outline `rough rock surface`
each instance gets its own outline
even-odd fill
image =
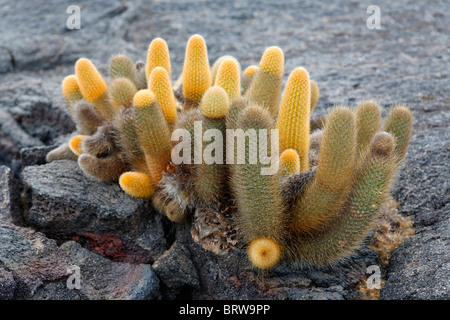
[[[121,191],[118,183],[102,183],[85,178],[75,161],[66,160],[56,161],[46,165],[25,167],[22,172],[22,179],[29,209],[25,216],[26,221],[34,227],[52,237],[59,239],[85,239],[95,251],[120,261],[139,262],[152,262],[166,250],[166,244],[161,218],[151,208],[148,201],[133,199]]]
[[[374,1],[275,1],[271,3],[245,0],[235,2],[161,1],[78,1],[81,11],[81,30],[68,30],[66,26],[68,3],[59,1],[0,1],[0,44],[0,164],[11,168],[0,167],[0,194],[23,195],[24,202],[15,212],[27,218],[16,227],[10,224],[10,203],[0,214],[2,236],[18,240],[10,243],[0,236],[0,252],[20,252],[19,260],[0,260],[0,298],[50,298],[71,299],[104,298],[157,298],[150,265],[154,265],[161,283],[159,292],[164,297],[224,298],[357,299],[355,289],[367,266],[378,262],[375,254],[367,248],[338,268],[322,270],[293,270],[282,265],[266,278],[239,264],[245,252],[237,250],[225,258],[203,250],[189,238],[187,229],[175,228],[165,220],[155,221],[143,203],[125,197],[115,184],[102,184],[85,179],[73,163],[65,162],[43,165],[43,150],[57,144],[74,129],[61,94],[60,83],[64,76],[73,73],[73,64],[81,56],[89,57],[105,74],[109,56],[126,51],[134,60],[144,60],[149,41],[158,36],[165,38],[170,48],[174,79],[181,73],[186,40],[194,33],[202,34],[207,42],[211,62],[225,54],[234,55],[244,67],[257,63],[266,46],[278,45],[285,51],[285,79],[295,66],[305,66],[321,90],[321,97],[313,115],[325,114],[336,104],[354,104],[368,97],[382,104],[384,116],[392,104],[403,103],[413,110],[415,118],[411,146],[392,193],[402,214],[414,217],[416,235],[398,247],[383,274],[386,283],[381,292],[381,299],[448,299],[450,295],[449,235],[450,223],[449,181],[450,117],[448,91],[450,58],[448,30],[450,9],[447,1],[413,2],[406,0],[378,3],[381,10],[381,30],[371,30],[366,27],[367,8]],[[57,250],[65,250],[87,266],[88,259],[102,259],[97,268],[92,267],[84,279],[94,287],[102,281],[93,275],[109,269],[109,280],[120,274],[121,260],[134,263],[128,274],[149,284],[134,291],[117,291],[113,285],[103,292],[66,290],[65,268],[51,275],[39,265],[43,261],[58,262],[52,258]],[[33,247],[33,240],[42,241],[44,251],[37,253]],[[183,266],[172,265],[178,255],[183,255]],[[192,269],[191,280],[178,278]],[[165,275],[171,270],[180,270],[171,279]],[[28,277],[34,269],[40,275],[32,280]],[[114,217],[105,224],[100,223],[106,216]],[[10,176],[23,179],[11,184]],[[0,195],[0,208],[6,198]],[[125,226],[130,220],[133,228]]]

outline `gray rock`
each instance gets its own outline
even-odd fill
[[[98,182],[85,177],[75,161],[63,160],[40,166],[26,166],[21,174],[27,195],[29,209],[26,219],[31,225],[50,236],[60,239],[87,239],[93,249],[111,258],[129,262],[152,262],[165,250],[166,244],[162,222],[150,206],[148,201],[131,198],[121,190],[117,182]]]
[[[14,298],[31,298],[35,293],[44,283],[58,280],[68,275],[68,263],[58,255],[58,248],[55,241],[47,238],[41,233],[29,229],[16,226],[9,224],[2,223],[0,226],[0,264],[4,269],[13,274],[15,283]]]
[[[450,219],[447,219],[440,224],[425,228],[417,235],[403,243],[395,252],[391,260],[391,267],[388,273],[388,279],[385,285],[381,291],[381,299],[409,300],[413,299],[418,300],[450,300],[450,256],[448,252],[450,245]]]
[[[412,2],[404,0],[381,4],[381,30],[371,30],[366,27],[367,7],[372,3],[337,0],[332,2],[303,1],[299,2],[283,0],[269,3],[246,0],[235,2],[204,2],[156,1],[151,3],[141,0],[130,2],[101,0],[96,2],[78,1],[81,11],[81,30],[66,29],[67,4],[59,1],[8,2],[0,8],[0,39],[0,163],[11,165],[20,157],[19,149],[54,144],[58,136],[72,132],[74,128],[67,114],[60,87],[63,77],[73,73],[74,62],[81,56],[90,57],[103,74],[107,75],[108,56],[126,51],[134,60],[144,60],[148,44],[156,35],[165,38],[170,48],[173,78],[177,78],[182,69],[186,40],[196,32],[205,37],[211,62],[225,54],[234,55],[244,67],[257,64],[264,49],[271,45],[279,45],[285,52],[285,81],[291,69],[303,65],[320,87],[321,97],[312,116],[326,113],[337,104],[355,105],[359,100],[372,99],[379,101],[385,116],[392,104],[405,103],[415,112],[414,134],[406,161],[402,167],[394,191],[394,197],[399,201],[401,214],[414,215],[417,235],[398,248],[393,256],[382,293],[383,298],[447,297],[448,289],[440,279],[448,278],[446,255],[438,255],[438,251],[446,252],[449,208],[449,184],[448,152],[449,148],[448,75],[450,57],[448,53],[448,2]],[[65,181],[78,187],[79,197],[70,195],[70,185],[51,190],[40,186],[37,181],[55,182],[59,180],[45,178],[51,171],[39,170],[34,167],[26,172],[34,181],[27,188],[32,209],[29,213],[31,223],[52,235],[64,238],[76,235],[104,252],[107,248],[102,243],[111,238],[99,239],[94,231],[88,238],[75,231],[78,223],[83,233],[100,229],[109,236],[113,224],[124,234],[118,219],[105,226],[95,223],[95,217],[105,217],[102,207],[111,208],[103,199],[115,199],[107,190],[115,190],[113,185],[93,183],[94,187],[73,176]],[[196,298],[250,298],[258,296],[258,286],[248,279],[244,253],[238,250],[225,258],[204,251],[197,245],[184,241],[200,280],[201,289],[190,294]],[[342,266],[334,270],[323,270],[311,276],[305,271],[297,273],[287,267],[288,274],[276,276],[280,282],[299,277],[303,285],[287,295],[293,298],[307,297],[329,291],[322,297],[353,298],[347,289],[353,287],[367,265],[375,261],[371,253],[364,252],[355,260],[358,267]],[[157,244],[162,228],[140,223],[137,235],[141,248],[156,246],[159,254],[164,246]],[[60,168],[58,175],[71,176],[76,169],[69,166],[67,172]],[[59,290],[59,283],[51,283],[47,290]],[[402,275],[411,275],[420,271],[412,282]],[[64,208],[69,207],[70,215],[64,215]],[[92,199],[96,204],[93,208],[88,205]],[[84,213],[76,216],[81,207]]]
[[[0,166],[0,223],[4,222],[20,224],[22,221],[20,205],[19,200],[19,184],[12,171],[9,167],[4,166]]]
[[[14,279],[13,273],[10,272],[0,267],[0,300],[10,300],[14,298],[14,292],[16,287],[16,283]]]
[[[48,286],[38,294],[40,297],[51,296],[56,293],[62,297],[69,295],[69,291],[73,291],[71,294],[74,298],[75,292],[80,298],[94,300],[134,300],[155,299],[159,298],[159,281],[150,265],[142,264],[133,264],[113,262],[81,247],[81,245],[72,241],[63,244],[60,248],[60,254],[66,258],[71,268],[78,267],[80,278],[80,289],[75,288],[70,289],[59,284]]]
[[[170,289],[178,291],[186,287],[190,287],[196,289],[200,289],[200,284],[198,275],[190,257],[190,253],[184,244],[176,240],[172,247],[156,260],[152,266],[155,272],[164,284]]]

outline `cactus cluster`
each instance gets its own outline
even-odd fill
[[[236,205],[235,219],[243,242],[247,247],[248,258],[256,268],[271,269],[282,259],[301,264],[331,264],[349,256],[361,243],[372,228],[380,207],[388,196],[397,168],[405,156],[411,135],[412,115],[406,106],[394,106],[383,124],[379,104],[366,100],[353,109],[340,105],[319,121],[311,120],[311,114],[319,99],[319,88],[304,68],[298,67],[291,72],[283,91],[284,53],[278,46],[265,49],[258,65],[251,65],[242,71],[240,63],[233,56],[222,56],[210,65],[205,40],[199,35],[194,35],[188,40],[183,70],[179,79],[172,83],[171,66],[168,46],[162,38],[153,39],[148,49],[146,62],[134,62],[124,54],[111,58],[108,83],[91,62],[84,58],[77,60],[74,74],[63,79],[62,90],[78,133],[68,142],[48,154],[47,161],[75,157],[85,174],[100,180],[117,180],[124,191],[131,196],[150,200],[155,208],[174,222],[183,221],[196,208],[215,207],[228,201]],[[271,174],[262,174],[268,164],[267,159],[279,159],[279,169]],[[255,138],[245,134],[243,143],[235,136],[227,135],[230,130],[256,133]],[[255,157],[252,152],[265,146],[266,153]],[[174,161],[174,156],[184,161]],[[211,156],[202,160],[204,154]],[[177,129],[184,129],[181,135]]]

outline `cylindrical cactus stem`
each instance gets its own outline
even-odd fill
[[[117,136],[117,143],[121,151],[122,157],[131,167],[133,171],[146,172],[147,169],[144,155],[139,144],[136,132],[135,113],[135,108],[128,108],[126,109],[122,109],[120,114],[115,118],[114,123],[118,133]]]
[[[123,172],[127,171],[127,167],[122,159],[119,154],[115,154],[111,156],[104,158],[98,158],[89,154],[83,154],[78,157],[78,164],[86,176],[102,181],[110,181],[117,180]]]
[[[77,135],[73,137],[70,140],[68,145],[70,149],[75,155],[80,156],[82,153],[83,155],[82,141],[89,136],[83,135]]]
[[[147,80],[148,79],[153,69],[159,66],[163,68],[167,71],[170,79],[171,75],[171,67],[170,56],[168,46],[166,42],[161,38],[156,38],[151,41],[148,49],[146,65],[145,70]]]
[[[111,60],[110,64],[109,73],[111,79],[126,78],[132,82],[136,87],[136,71],[134,63],[130,57],[124,54],[119,54],[114,56]]]
[[[364,101],[357,106],[356,111],[357,139],[357,152],[360,156],[369,146],[370,142],[376,133],[380,131],[381,125],[381,110],[378,104],[374,102],[370,101]]]
[[[205,91],[210,87],[212,82],[207,50],[205,40],[200,35],[196,34],[196,35],[191,36],[187,44],[184,65],[182,75],[182,89],[185,102],[185,108],[197,107]]]
[[[148,87],[147,83],[146,70],[146,66],[144,62],[140,61],[137,61],[135,65],[136,82],[136,86],[138,90],[146,89]]]
[[[399,105],[392,108],[389,113],[386,119],[383,130],[390,133],[395,137],[395,153],[396,163],[398,164],[403,161],[406,154],[411,136],[412,129],[413,117],[410,109],[404,106]]]
[[[240,118],[242,111],[249,105],[249,101],[245,98],[241,96],[232,102],[229,110],[226,117],[226,125],[227,129],[238,129],[238,122]]]
[[[145,155],[145,157],[151,178],[156,182],[160,180],[165,169],[170,160],[172,147],[170,130],[163,113],[156,101],[156,97],[154,93],[148,89],[144,89],[137,92],[134,98],[136,126],[136,132],[139,144],[141,149]]]
[[[177,104],[171,84],[170,80],[169,75],[165,68],[157,66],[153,69],[150,74],[148,82],[148,89],[152,91],[156,95],[156,99],[163,113],[168,124],[172,127],[175,125],[177,117],[177,110],[176,108]]]
[[[78,132],[83,135],[91,135],[95,133],[98,127],[100,127],[104,122],[101,116],[99,116],[95,110],[93,105],[88,102],[84,100],[79,100],[75,105],[73,109],[73,119],[76,125]]]
[[[68,143],[65,143],[50,151],[46,156],[46,162],[49,163],[53,161],[60,160],[77,160],[78,156],[78,155],[74,154],[70,148]]]
[[[133,172],[129,171],[122,174],[119,179],[119,183],[121,188],[128,194],[134,197],[139,198],[147,199],[151,197],[155,190],[156,184],[148,174],[140,172]]]
[[[81,148],[83,153],[87,153],[96,157],[100,158],[104,158],[109,156],[115,153],[120,151],[118,144],[118,134],[117,130],[113,124],[108,122],[103,125],[92,135],[84,138],[81,143]]]
[[[218,69],[214,84],[214,85],[222,87],[228,95],[230,102],[234,101],[234,100],[240,96],[240,69],[239,64],[236,59],[232,58],[228,58],[223,60]]]
[[[195,190],[197,195],[203,202],[207,203],[219,200],[223,195],[226,188],[226,178],[227,174],[225,162],[225,143],[224,139],[226,135],[225,118],[228,112],[230,105],[227,93],[222,87],[216,86],[211,86],[205,93],[200,104],[200,109],[203,114],[202,125],[203,135],[203,140],[210,138],[213,142],[208,143],[204,141],[202,149],[203,155],[203,161],[196,166],[195,176]],[[207,133],[212,133],[211,137]]]
[[[93,104],[95,111],[105,120],[111,120],[114,116],[116,111],[109,102],[107,85],[102,76],[89,59],[81,58],[75,63],[75,73],[77,77],[79,87],[84,99]]]
[[[250,243],[248,247],[247,252],[249,259],[253,266],[262,269],[269,269],[274,267],[279,261],[281,257],[282,253],[280,244],[271,238],[254,238]]]
[[[258,257],[252,257],[251,260],[254,266],[262,269],[270,267],[276,264],[281,256],[279,250],[282,245],[285,234],[286,219],[280,186],[280,180],[281,176],[278,171],[274,174],[263,174],[262,168],[269,166],[262,163],[261,152],[261,147],[264,143],[268,147],[267,154],[272,155],[270,136],[270,130],[274,128],[274,123],[267,109],[256,105],[248,107],[244,110],[238,126],[247,134],[244,144],[239,145],[237,152],[243,155],[244,163],[238,163],[234,165],[230,181],[238,210],[238,223],[245,239],[252,242],[249,249],[249,255],[255,252]],[[256,239],[271,239],[264,243],[260,241],[253,242]]]
[[[129,79],[124,77],[120,77],[113,80],[109,91],[109,95],[110,101],[113,107],[117,110],[122,106],[127,108],[132,106],[134,94],[138,91],[134,83]]]
[[[301,164],[300,166],[300,158],[296,150],[294,149],[286,149],[281,153],[279,161],[280,163],[279,165],[283,175],[287,175],[298,174],[300,173]]]
[[[340,212],[338,217],[326,230],[315,237],[300,235],[292,237],[289,252],[293,255],[289,258],[302,262],[321,265],[334,263],[351,254],[355,249],[359,247],[372,228],[380,207],[385,200],[388,193],[394,170],[394,140],[392,136],[384,132],[379,132],[374,137],[358,171],[355,178],[355,183],[347,203]]]
[[[258,70],[258,66],[254,65],[249,65],[244,71],[242,76],[241,85],[241,94],[244,95],[250,86],[251,83],[254,75],[257,71]]]
[[[69,111],[73,118],[74,110],[74,106],[76,102],[83,99],[83,97],[80,90],[77,79],[75,75],[70,75],[66,77],[65,77],[62,82],[62,92],[67,104]]]
[[[318,101],[320,96],[320,91],[317,83],[313,80],[310,81],[311,89],[311,105],[310,112],[312,113],[313,110],[317,104]]]
[[[276,119],[278,113],[279,103],[279,98],[281,90],[282,78],[284,67],[284,55],[282,51],[279,47],[273,46],[266,49],[260,61],[258,70],[254,76],[250,86],[245,95],[252,101],[268,109],[273,119]]]
[[[323,134],[319,155],[318,164],[314,179],[304,192],[304,195],[298,199],[292,210],[293,217],[291,228],[298,233],[311,233],[323,230],[336,215],[344,204],[350,192],[352,186],[356,160],[356,127],[355,118],[353,112],[347,108],[342,107],[338,107],[329,114]]]
[[[238,66],[239,74],[241,73],[241,68],[240,64],[237,59],[232,56],[228,55],[225,55],[218,58],[211,67],[211,81],[212,81],[211,85],[214,85],[216,79],[217,73],[222,62],[228,59],[233,59],[237,66]]]
[[[309,162],[308,158],[310,129],[310,82],[308,73],[305,69],[300,67],[292,71],[287,82],[285,90],[282,97],[276,127],[279,131],[279,135],[280,153],[287,149],[292,149],[296,150],[300,158],[300,165],[301,171],[305,171],[309,170]]]

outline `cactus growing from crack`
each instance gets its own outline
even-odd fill
[[[405,156],[411,135],[412,113],[404,106],[393,106],[382,126],[380,105],[366,100],[352,110],[347,107],[336,107],[327,115],[315,120],[310,119],[320,95],[318,84],[311,80],[305,68],[299,67],[292,71],[282,92],[282,77],[284,70],[284,53],[279,47],[269,47],[263,52],[259,65],[248,66],[242,73],[240,63],[232,56],[222,55],[210,68],[206,42],[199,34],[188,39],[182,75],[172,86],[169,48],[162,38],[153,39],[148,48],[146,63],[135,63],[126,55],[116,55],[110,62],[108,83],[89,59],[82,58],[76,63],[75,74],[63,79],[62,91],[78,133],[68,142],[48,154],[49,160],[78,157],[78,163],[86,175],[101,180],[117,180],[122,189],[131,196],[150,200],[157,210],[174,222],[181,222],[198,208],[216,209],[220,202],[237,204],[233,216],[251,264],[258,269],[271,269],[282,259],[295,263],[321,265],[334,263],[352,254],[372,228],[380,207],[389,193],[395,173]],[[250,151],[264,146],[269,147],[266,156],[280,153],[279,170],[273,174],[261,174],[265,164],[258,156],[254,162]],[[170,138],[182,128],[182,163],[175,163],[173,155],[181,151]],[[196,161],[199,153],[233,161],[228,165]],[[280,150],[272,149],[268,131],[278,128]],[[229,140],[226,132],[230,129],[244,132],[244,143],[240,145],[235,137]],[[220,133],[224,140],[213,148],[211,132]],[[239,152],[243,152],[243,162],[237,161]],[[251,139],[251,130],[256,132],[256,140]],[[194,136],[200,132],[200,139]]]

